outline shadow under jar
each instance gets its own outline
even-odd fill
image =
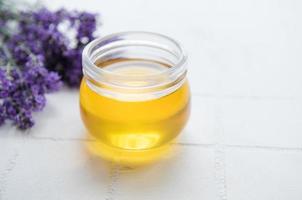
[[[181,131],[184,127],[189,117],[190,103],[190,94],[188,82],[186,78],[186,56],[181,46],[174,40],[166,36],[159,34],[147,32],[123,32],[94,40],[86,46],[83,52],[83,70],[84,76],[81,84],[80,93],[80,106],[82,119],[90,135],[101,145],[105,145],[113,150],[117,149],[136,152],[159,148],[170,143]]]

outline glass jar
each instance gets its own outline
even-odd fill
[[[186,78],[186,62],[187,58],[182,47],[174,40],[166,36],[159,34],[147,32],[124,32],[110,35],[106,37],[96,39],[87,45],[83,51],[83,55],[82,59],[84,76],[80,88],[80,106],[82,119],[89,133],[98,143],[94,148],[104,149],[104,147],[109,148],[108,152],[118,150],[137,153],[148,150],[159,149],[174,140],[184,127],[188,119],[190,108],[190,94],[188,82]]]

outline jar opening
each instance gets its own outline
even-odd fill
[[[86,79],[95,87],[102,90],[107,90],[124,93],[141,93],[161,91],[166,87],[166,89],[176,85],[184,79],[186,72],[186,63],[187,57],[179,43],[168,37],[160,34],[147,32],[125,32],[113,34],[102,38],[95,39],[84,48],[82,61],[83,63],[83,72]]]

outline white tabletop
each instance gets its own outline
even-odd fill
[[[47,0],[46,4],[52,8],[66,7],[98,12],[102,14],[103,25],[100,29],[101,35],[125,30],[141,30],[158,32],[171,36],[183,44],[189,55],[189,78],[192,90],[192,111],[191,118],[177,145],[178,151],[174,156],[149,166],[135,170],[123,170],[117,165],[109,165],[86,151],[85,131],[79,116],[78,101],[78,91],[65,89],[60,92],[47,96],[48,102],[44,111],[35,115],[37,125],[31,130],[24,134],[7,125],[0,128],[0,200],[28,199],[33,200],[78,200],[92,200],[96,199],[113,200],[207,200],[268,200],[275,199],[302,200],[302,29],[301,18],[302,1],[296,0],[279,1],[273,0],[230,0],[226,1],[214,0],[188,0],[184,1],[162,0]]]

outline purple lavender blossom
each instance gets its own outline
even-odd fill
[[[28,110],[22,109],[19,113],[19,114],[15,116],[13,122],[14,120],[14,123],[19,129],[24,130],[30,128],[34,125],[34,121],[32,117],[32,113]]]
[[[95,32],[96,28],[96,16],[93,14],[86,12],[81,12],[83,13],[79,13],[78,20],[79,18],[79,25],[77,29],[78,33],[77,34],[77,38],[79,42],[83,43],[83,41],[82,40],[86,38],[87,40],[86,42],[94,39],[93,34]]]
[[[70,86],[77,87],[79,84],[82,76],[81,61],[81,53],[84,46],[95,37],[93,35],[96,29],[96,15],[85,12],[68,12],[65,10],[60,10],[56,12],[51,12],[46,9],[41,9],[30,14],[28,13],[22,13],[23,18],[20,24],[20,32],[14,35],[9,42],[9,46],[19,65],[27,62],[28,56],[28,52],[35,54],[40,54],[44,56],[46,68],[47,68],[51,71],[56,71],[62,78],[65,83]],[[76,40],[77,47],[70,47],[70,42],[58,28],[61,22],[66,22],[64,21],[69,20],[71,28],[75,29],[77,32],[75,40]]]
[[[0,116],[0,124],[4,122],[6,118],[7,119],[12,121],[18,128],[23,129],[29,128],[33,125],[32,112],[41,111],[44,107],[46,102],[45,93],[52,92],[60,88],[61,83],[58,75],[54,77],[54,72],[48,73],[47,69],[40,65],[40,63],[32,61],[29,61],[26,66],[23,70],[14,69],[8,73],[3,77],[4,71],[5,70],[1,70],[0,77],[1,84],[2,104],[0,104],[0,108],[2,112]]]
[[[86,12],[68,11],[63,9],[53,12],[45,8],[33,11],[20,12],[19,14],[7,12],[9,14],[2,14],[5,12],[0,12],[0,30],[0,40],[5,43],[10,55],[6,55],[0,46],[0,64],[9,63],[8,71],[4,67],[0,67],[0,126],[7,121],[12,121],[19,129],[26,129],[32,127],[34,124],[32,113],[43,109],[46,103],[45,93],[57,91],[62,86],[62,82],[70,86],[75,87],[79,86],[82,76],[81,55],[83,47],[94,38],[94,33],[96,29],[97,15]],[[60,24],[66,24],[66,21],[69,26],[68,28],[76,31],[75,41],[71,41],[66,35],[59,30]],[[13,20],[17,23],[17,27],[13,34],[4,33],[5,27],[9,20]],[[11,66],[12,62],[18,66]],[[75,42],[76,46],[70,44]]]
[[[9,94],[10,82],[10,81],[6,75],[6,72],[2,69],[0,69],[0,99],[7,98]]]
[[[4,124],[5,123],[6,117],[4,111],[4,106],[2,105],[0,105],[0,126]]]

